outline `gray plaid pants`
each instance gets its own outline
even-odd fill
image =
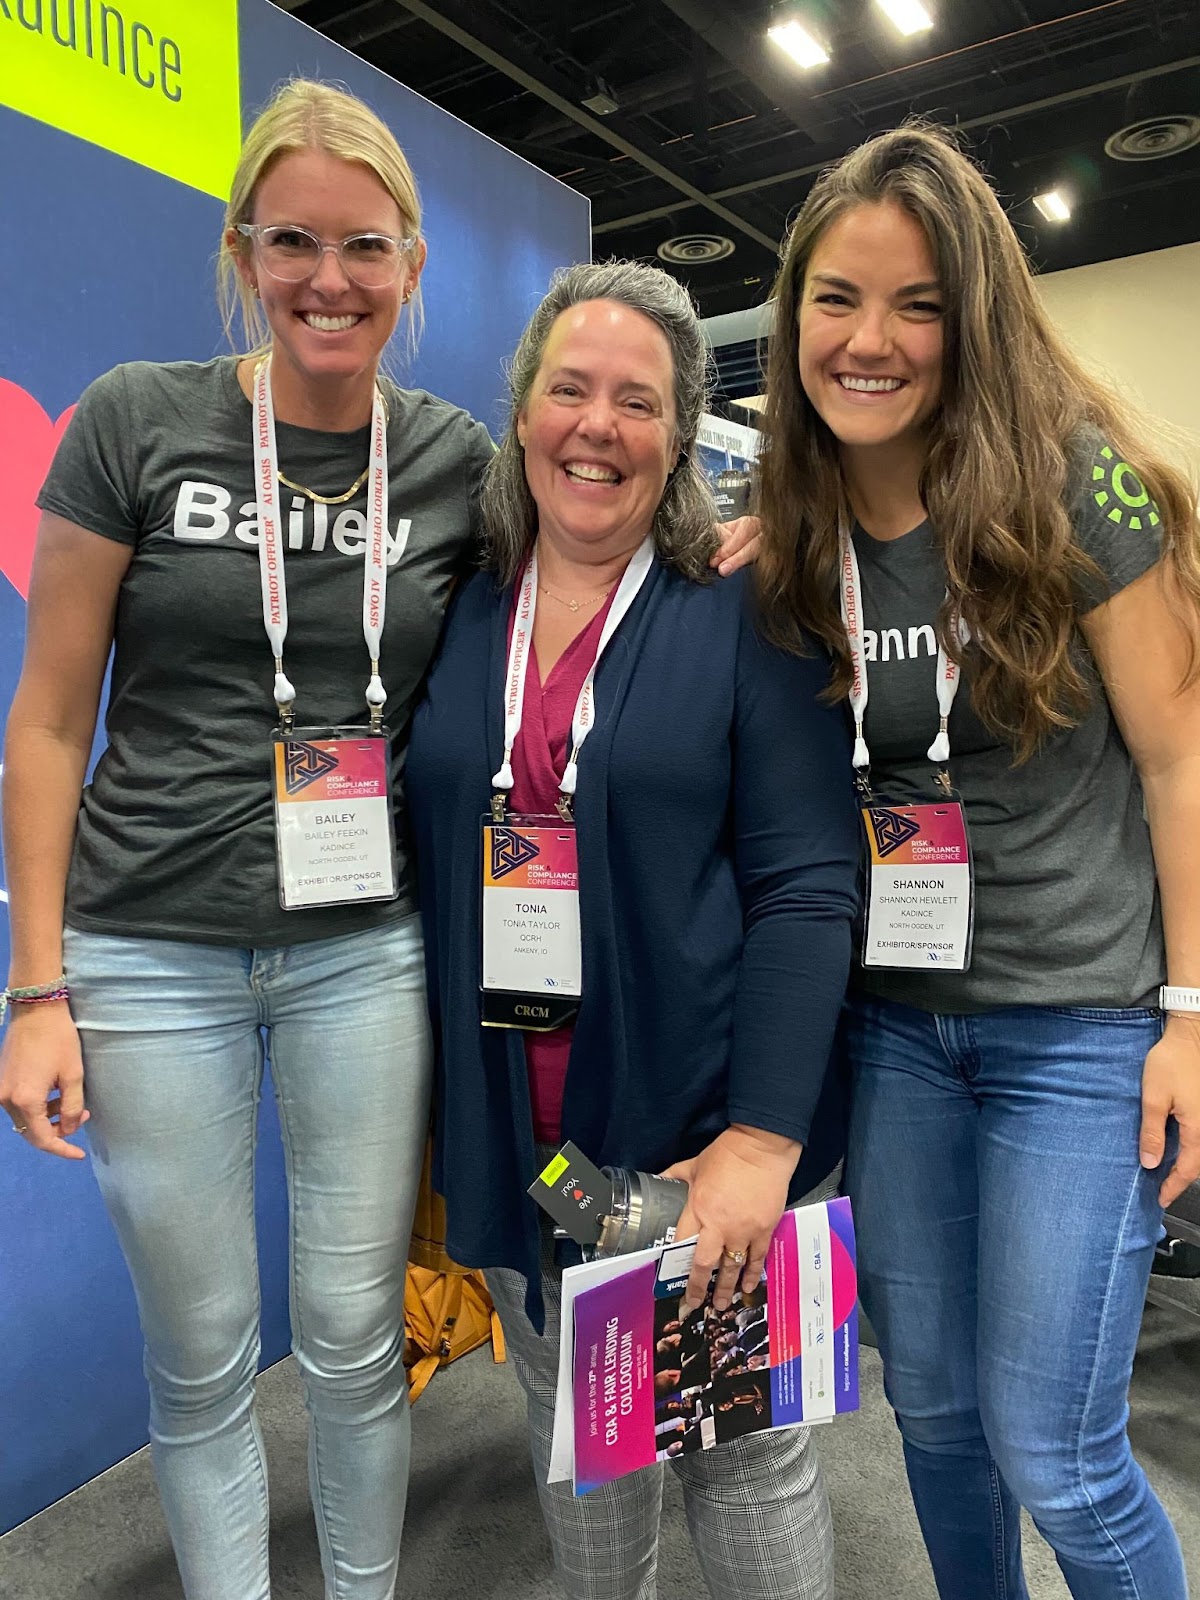
[[[710,1595],[716,1600],[834,1600],[832,1522],[822,1472],[806,1428],[746,1437],[668,1462],[680,1481],[690,1533]],[[485,1277],[504,1329],[509,1354],[527,1399],[531,1449],[541,1508],[552,1544],[557,1573],[569,1600],[655,1600],[658,1534],[662,1492],[662,1466],[651,1466],[576,1498],[569,1482],[547,1485],[558,1369],[561,1275],[553,1260],[548,1231],[543,1232],[542,1288],[546,1306],[546,1333],[539,1338],[524,1313],[525,1278],[509,1269],[488,1269]]]

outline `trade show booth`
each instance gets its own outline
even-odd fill
[[[0,466],[6,509],[0,533],[0,724],[18,680],[40,484],[76,399],[91,380],[118,362],[140,359],[207,359],[226,347],[215,305],[214,273],[223,209],[243,129],[279,83],[297,74],[339,83],[366,100],[390,124],[411,161],[421,189],[429,254],[423,285],[427,327],[415,360],[393,359],[399,381],[436,392],[494,426],[503,393],[503,365],[554,267],[589,256],[588,201],[263,0],[135,0],[116,6],[89,0],[14,0],[0,7],[0,274],[6,302],[0,328]],[[87,1162],[50,1160],[15,1138],[4,1138],[0,1153],[0,1342],[6,1354],[0,1388],[0,1534],[13,1527],[146,1443],[147,1405],[135,1306],[129,1280]],[[272,1100],[263,1096],[257,1181],[265,1365],[288,1351],[286,1228],[282,1161]],[[0,970],[8,966],[6,891],[0,862]]]

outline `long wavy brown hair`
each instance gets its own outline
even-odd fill
[[[798,321],[808,263],[823,232],[852,207],[889,201],[901,206],[926,230],[943,290],[944,361],[941,406],[931,422],[920,492],[944,557],[948,594],[937,619],[939,641],[968,668],[976,714],[1023,762],[1054,729],[1072,725],[1087,707],[1091,682],[1078,647],[1076,586],[1099,573],[1076,540],[1071,513],[1081,442],[1096,436],[1134,470],[1160,510],[1168,592],[1190,629],[1191,652],[1183,688],[1199,676],[1200,557],[1196,497],[1186,477],[1150,445],[1138,415],[1077,359],[1053,328],[1036,291],[1021,244],[984,175],[944,129],[911,122],[855,149],[818,179],[786,240],[776,284],[758,498],[765,536],[758,572],[767,632],[777,644],[802,652],[806,634],[822,640],[835,657],[831,696],[842,697],[850,687],[850,665],[837,594],[840,523],[851,515],[836,439],[805,395],[797,359]],[[949,624],[956,607],[970,627],[971,643],[961,650]]]

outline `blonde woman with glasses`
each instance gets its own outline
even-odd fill
[[[83,1158],[70,1138],[86,1123],[96,1173],[132,1272],[145,1337],[155,1469],[188,1600],[267,1600],[266,1467],[253,1409],[260,1322],[253,1200],[255,1126],[266,1033],[288,1169],[293,1343],[311,1417],[310,1479],[327,1594],[340,1600],[387,1600],[394,1588],[408,1474],[409,1422],[402,1355],[405,1257],[428,1120],[431,1052],[401,777],[410,722],[454,582],[476,563],[477,493],[494,448],[482,424],[428,392],[401,389],[380,370],[390,340],[417,337],[425,246],[414,174],[390,131],[364,103],[328,85],[300,80],[285,85],[249,131],[233,181],[218,266],[225,325],[250,353],[203,362],[128,363],[103,376],[85,392],[43,487],[24,670],[7,725],[5,811],[12,945],[0,1102],[27,1143],[59,1158]],[[109,650],[115,651],[103,754],[83,788]],[[754,550],[714,556],[729,571]]]
[[[408,1468],[409,1418],[402,1353],[405,1256],[428,1116],[430,1053],[420,932],[404,848],[392,853],[405,734],[455,577],[469,560],[476,489],[493,448],[483,427],[444,400],[388,382],[380,361],[398,327],[414,331],[425,252],[414,176],[389,130],[363,103],[327,86],[300,81],[285,86],[249,132],[233,184],[219,262],[225,311],[244,325],[251,354],[199,362],[131,363],[102,376],[82,397],[40,497],[43,519],[30,598],[26,663],[7,729],[5,817],[14,950],[0,1098],[25,1141],[55,1156],[81,1157],[69,1138],[86,1120],[96,1174],[131,1268],[145,1337],[154,1465],[188,1600],[268,1600],[267,1472],[253,1406],[260,1328],[253,1195],[255,1127],[266,1033],[288,1165],[292,1339],[311,1417],[310,1474],[327,1596],[387,1600],[395,1583]],[[82,789],[109,648],[115,649],[105,753]]]

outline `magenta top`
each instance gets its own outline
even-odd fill
[[[514,785],[508,800],[515,813],[553,815],[559,796],[559,782],[566,765],[571,724],[578,696],[594,660],[604,624],[615,594],[615,586],[595,616],[566,648],[543,685],[535,648],[531,648],[525,684],[522,719],[512,758]],[[547,1143],[559,1143],[562,1099],[575,1024],[569,1023],[549,1033],[527,1032],[525,1042],[535,1140]],[[514,589],[507,636],[511,644],[512,623],[520,587],[520,579]],[[537,603],[557,603],[542,594]]]

